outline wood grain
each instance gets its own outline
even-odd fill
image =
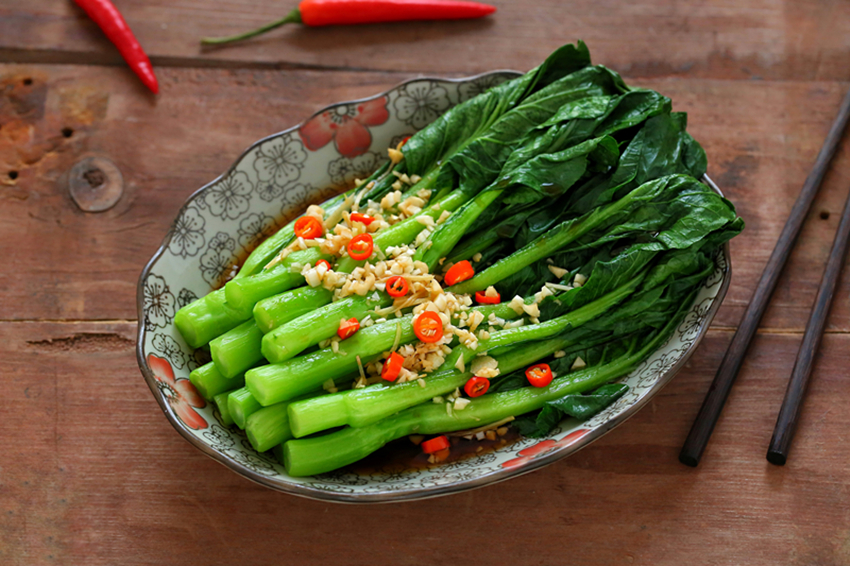
[[[679,458],[683,464],[695,467],[699,462],[722,410],[783,271],[822,184],[823,179],[835,155],[839,143],[844,136],[850,114],[850,91],[843,99],[839,109],[813,165],[802,186],[765,266],[718,370],[680,453]],[[820,312],[819,317],[812,315],[807,326],[801,349],[810,362],[816,351],[825,326],[828,310],[844,258],[844,248],[836,255],[834,246],[829,259],[828,273],[829,301],[824,309],[823,296],[823,282],[819,288],[814,312]],[[846,220],[843,214],[839,228],[839,235],[845,228]],[[797,381],[796,369],[792,381]],[[786,409],[783,405],[780,421]],[[817,331],[812,324],[816,320]]]
[[[411,73],[455,72],[472,73],[497,68],[528,68],[557,46],[581,38],[589,43],[595,59],[632,76],[679,76],[718,78],[804,80],[845,80],[850,58],[850,3],[833,1],[754,0],[744,3],[734,0],[651,0],[633,3],[599,2],[592,0],[495,0],[497,15],[480,21],[422,22],[398,26],[388,25],[304,29],[293,25],[244,44],[218,49],[202,49],[197,39],[209,35],[225,35],[248,30],[284,16],[291,4],[274,0],[224,0],[212,3],[193,0],[115,0],[156,66],[308,66],[336,69],[390,70]],[[33,61],[119,64],[118,54],[72,2],[49,0],[5,0],[0,8],[0,54],[3,61]]]
[[[850,419],[842,401],[850,396],[850,383],[841,376],[850,362],[850,335],[827,335],[800,426],[794,458],[783,470],[765,463],[764,450],[799,337],[785,334],[759,335],[700,469],[681,467],[675,455],[732,333],[712,331],[687,367],[645,410],[603,439],[570,458],[535,473],[488,488],[430,501],[374,506],[345,506],[307,501],[253,485],[189,447],[167,423],[138,373],[132,354],[133,325],[118,323],[0,323],[0,356],[4,361],[4,378],[0,383],[0,429],[6,454],[15,454],[14,464],[3,459],[0,498],[0,562],[13,565],[56,564],[263,564],[282,559],[301,565],[384,563],[412,564],[503,564],[506,555],[519,564],[727,564],[774,565],[849,564],[850,556],[850,492],[847,488],[850,452],[845,438]]]
[[[158,100],[147,96],[142,86],[109,68],[37,65],[0,65],[0,253],[16,268],[0,271],[0,320],[129,320],[135,318],[135,279],[154,251],[186,196],[221,173],[252,141],[295,124],[329,102],[364,96],[386,89],[406,77],[381,73],[199,69],[167,69],[163,76],[163,94]],[[690,112],[690,130],[707,147],[710,173],[738,208],[748,227],[732,244],[734,282],[715,324],[726,327],[736,326],[844,92],[843,84],[782,81],[739,81],[671,78],[633,81],[673,97],[676,109]],[[786,270],[764,319],[763,327],[803,331],[811,307],[850,179],[850,148],[844,143],[838,153]],[[113,209],[99,214],[85,214],[74,205],[67,192],[67,172],[80,158],[99,154],[114,161],[125,177],[125,195]],[[844,274],[827,331],[850,331],[850,274]],[[65,127],[74,131],[69,139],[61,134]],[[823,211],[832,212],[828,220],[819,218]]]
[[[332,100],[357,98],[388,88],[398,80],[380,73],[264,72],[239,70],[170,70],[165,76],[168,94],[155,100],[146,96],[139,86],[108,69],[84,67],[5,66],[0,73],[0,253],[16,268],[0,270],[0,319],[50,320],[61,319],[135,319],[135,282],[146,261],[156,249],[186,196],[224,171],[248,145],[270,133],[295,124]],[[91,154],[107,157],[117,165],[125,179],[124,195],[114,208],[99,214],[85,214],[70,200],[66,175],[75,162]],[[63,137],[63,128],[73,129],[71,138]],[[253,92],[249,103],[244,93]]]
[[[806,391],[820,346],[827,319],[850,242],[850,198],[846,203],[812,310],[778,416],[767,454],[768,461],[778,465],[785,465],[805,398]]]
[[[4,0],[0,5],[0,331],[0,565],[100,564],[455,564],[850,565],[850,460],[847,447],[850,346],[850,272],[842,274],[797,434],[794,457],[783,469],[765,463],[764,452],[850,184],[850,144],[842,145],[807,221],[699,470],[682,467],[675,457],[843,96],[850,66],[850,4],[831,0],[650,0],[640,3],[543,0],[499,0],[497,16],[487,21],[318,29],[286,29],[234,48],[201,50],[195,40],[202,35],[230,33],[264,23],[290,7],[275,0],[114,0],[155,62],[163,91],[156,99],[144,91],[105,39],[70,1]],[[732,243],[733,285],[711,331],[684,372],[630,422],[571,458],[540,471],[496,486],[431,501],[364,507],[311,502],[257,487],[193,450],[170,428],[138,372],[133,353],[136,278],[186,196],[219,174],[254,140],[294,124],[328,103],[375,93],[416,74],[463,75],[498,68],[528,69],[557,46],[580,37],[589,43],[595,60],[623,72],[631,83],[659,89],[690,115],[690,129],[709,151],[709,171],[746,220],[748,229]],[[125,193],[114,209],[98,214],[82,213],[68,196],[66,173],[79,160],[93,154],[111,159],[125,176]]]

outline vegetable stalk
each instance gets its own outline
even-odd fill
[[[364,426],[382,419],[399,411],[462,387],[472,374],[456,370],[453,363],[448,361],[443,365],[448,368],[433,373],[425,379],[425,388],[416,383],[395,384],[391,385],[378,384],[362,389],[356,389],[319,398],[294,403],[290,408],[290,425],[295,436],[300,437],[330,428],[347,424],[355,427]],[[522,366],[539,360],[555,351],[549,349],[552,344],[560,347],[563,341],[559,339],[532,343],[528,341],[547,339],[569,329],[574,329],[597,317],[617,304],[634,291],[640,283],[641,278],[637,278],[599,299],[558,318],[535,325],[530,325],[491,333],[489,339],[481,341],[476,351],[460,347],[455,349],[463,351],[464,362],[470,361],[476,352],[487,352],[503,346],[525,342],[518,352],[498,358],[500,374],[506,374]]]
[[[195,387],[201,396],[210,401],[218,394],[244,386],[244,374],[240,374],[231,378],[227,378],[218,370],[213,362],[210,362],[197,368],[190,373],[190,381]]]
[[[361,428],[348,427],[340,431],[317,437],[290,440],[284,444],[283,453],[284,463],[288,474],[297,477],[327,472],[360,460],[393,440],[412,434],[437,434],[476,427],[543,408],[544,404],[569,394],[583,392],[600,386],[623,375],[635,367],[666,339],[682,318],[678,315],[662,331],[658,332],[641,347],[608,364],[579,370],[554,380],[545,388],[524,387],[520,389],[486,395],[472,400],[464,410],[448,413],[442,405],[426,404],[413,407],[381,421]]]

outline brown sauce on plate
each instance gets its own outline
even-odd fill
[[[507,425],[508,431],[504,436],[496,436],[495,440],[484,439],[480,440],[468,440],[462,437],[448,437],[451,443],[448,456],[445,460],[435,463],[429,463],[429,455],[423,452],[421,446],[415,444],[407,437],[394,441],[362,460],[350,465],[343,469],[358,475],[369,475],[379,473],[400,473],[429,468],[438,468],[446,464],[467,459],[474,456],[490,453],[515,443],[522,438],[514,428]]]

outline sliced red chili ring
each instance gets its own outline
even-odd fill
[[[350,318],[350,319],[341,321],[339,327],[337,331],[338,336],[343,340],[347,339],[353,335],[359,330],[360,326],[359,321],[355,318]]]
[[[331,270],[331,266],[330,262],[324,259],[319,259],[321,260],[316,261],[315,265],[313,266],[317,268],[320,265],[325,265],[325,266],[327,270]]]
[[[490,385],[489,379],[479,376],[474,376],[468,380],[464,386],[465,393],[471,398],[478,397],[486,393]]]
[[[413,327],[416,335],[422,342],[431,343],[439,341],[443,336],[443,323],[438,314],[432,311],[424,311],[415,319]]]
[[[501,301],[500,294],[496,293],[496,295],[492,296],[488,296],[485,291],[475,291],[475,297],[476,301],[480,304],[497,304]]]
[[[406,279],[401,276],[394,276],[386,281],[386,292],[392,297],[403,297],[409,290],[409,285]]]
[[[423,452],[428,454],[432,454],[448,448],[449,448],[450,444],[448,439],[445,435],[441,435],[441,436],[422,442],[421,445]]]
[[[382,379],[389,381],[395,381],[400,374],[404,362],[404,358],[396,352],[392,352],[389,357],[385,360],[381,374]]]
[[[350,240],[347,246],[348,253],[351,258],[357,261],[368,259],[372,254],[374,247],[372,236],[368,234],[360,234]]]
[[[540,388],[548,386],[553,381],[553,375],[550,366],[544,363],[537,364],[530,367],[524,372],[529,382],[532,386]]]
[[[355,212],[350,215],[351,222],[362,222],[365,226],[369,226],[375,219],[369,216],[359,213]]]
[[[294,232],[296,236],[306,239],[314,239],[323,235],[324,229],[323,223],[315,217],[311,216],[304,216],[295,221]]]
[[[453,264],[446,273],[444,281],[448,286],[452,286],[463,281],[465,281],[473,277],[475,272],[472,266],[468,260],[464,260]]]

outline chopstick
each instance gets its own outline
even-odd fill
[[[713,431],[752,340],[782,271],[809,211],[850,116],[850,91],[848,91],[819,153],[814,165],[803,186],[769,259],[741,322],[729,346],[681,451],[678,459],[684,464],[693,467],[697,466]]]
[[[769,462],[778,465],[785,465],[813,366],[820,344],[850,239],[850,196],[849,194],[833,244],[815,302],[795,363],[778,417],[766,457]]]

